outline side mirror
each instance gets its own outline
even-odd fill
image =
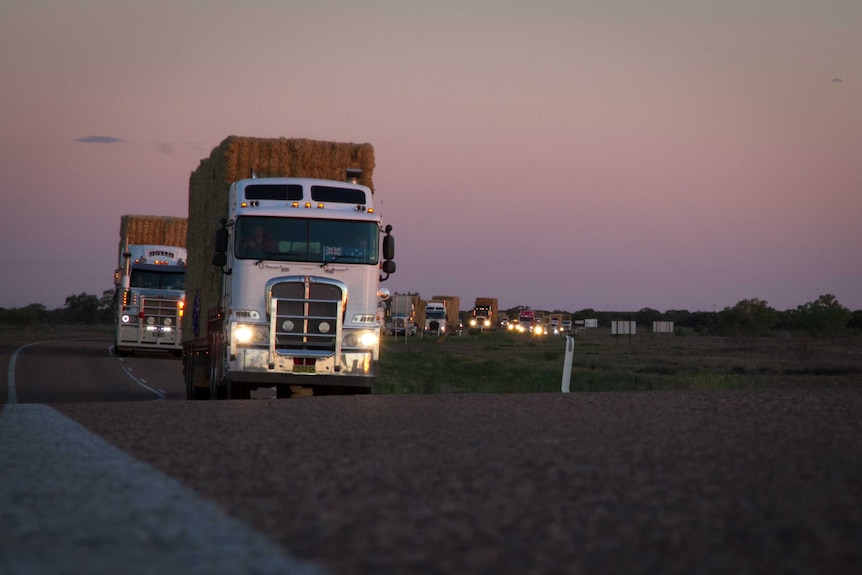
[[[225,254],[228,249],[228,241],[229,241],[227,229],[225,227],[221,227],[216,230],[214,239],[215,251],[218,254]]]
[[[382,249],[384,261],[382,262],[381,271],[387,275],[379,277],[381,282],[387,280],[390,274],[395,272],[396,266],[393,260],[395,247],[394,242],[394,237],[391,236],[392,227],[391,225],[387,225],[384,230],[385,234],[383,238]]]
[[[227,220],[223,218],[221,221],[221,227],[216,230],[214,236],[214,248],[215,252],[212,259],[212,264],[221,268],[223,274],[230,275],[232,270],[226,270],[225,267],[227,264],[227,254],[229,242],[229,236],[227,228]]]
[[[383,256],[384,260],[390,260],[394,259],[394,237],[388,234],[383,237]]]

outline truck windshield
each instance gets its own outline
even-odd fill
[[[132,269],[130,280],[130,287],[136,288],[170,290],[184,290],[184,272],[153,271],[147,270]]]
[[[426,309],[426,318],[433,319],[445,319],[446,315],[445,310],[433,308],[430,309]]]
[[[378,264],[379,226],[374,222],[272,217],[242,217],[237,220],[235,228],[235,255],[239,259],[315,262],[319,263],[336,262],[367,264]]]

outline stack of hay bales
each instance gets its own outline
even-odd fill
[[[218,145],[191,175],[189,187],[189,225],[187,245],[189,260],[186,275],[187,309],[193,306],[199,310],[199,334],[193,334],[194,322],[186,321],[183,326],[183,340],[187,341],[205,335],[208,312],[219,305],[222,282],[222,271],[211,263],[214,250],[214,236],[222,218],[229,216],[229,189],[232,182],[251,177],[302,177],[346,181],[346,169],[357,168],[363,170],[359,182],[373,190],[374,150],[370,143],[359,144],[284,138],[271,139],[230,136]]]
[[[187,218],[164,216],[134,215],[122,215],[121,221],[119,250],[121,255],[128,245],[158,245],[182,247],[186,247],[188,226]]]

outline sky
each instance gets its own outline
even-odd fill
[[[779,310],[794,309],[829,293],[850,310],[862,309],[862,8],[860,0],[439,0],[435,1],[249,0],[240,3],[214,0],[3,0],[0,9],[0,307],[63,306],[68,295],[111,290],[122,214],[186,216],[189,173],[227,136],[282,137],[371,143],[376,151],[375,202],[396,239],[397,272],[383,285],[394,292],[460,296],[464,310],[478,297],[498,297],[501,309],[522,305],[545,310],[635,311],[639,309],[717,311],[754,297]]]

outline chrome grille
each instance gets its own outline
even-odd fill
[[[334,352],[340,332],[340,325],[344,295],[344,289],[337,283],[309,278],[297,278],[293,281],[281,281],[270,285],[270,296],[273,324],[271,329],[274,337],[276,351],[297,350],[324,352]]]

